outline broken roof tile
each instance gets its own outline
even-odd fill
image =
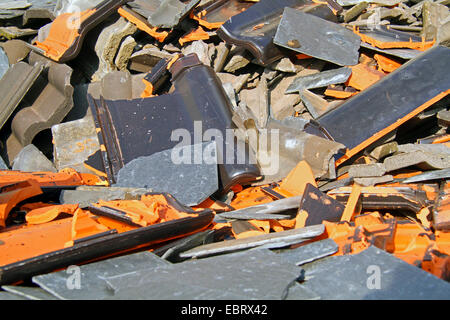
[[[198,205],[218,190],[219,186],[218,177],[218,166],[216,143],[212,142],[202,144],[179,147],[156,153],[147,157],[140,157],[133,160],[120,169],[117,176],[117,187],[129,187],[151,189],[157,192],[164,192],[171,193],[177,200],[186,205],[191,206]],[[201,163],[196,163],[194,154],[200,153],[204,155],[208,155],[209,159],[203,158]],[[179,161],[174,162],[175,157],[181,157]]]
[[[325,299],[359,299],[376,300],[380,299],[389,300],[405,299],[409,300],[436,299],[447,299],[450,289],[449,284],[424,271],[401,260],[384,251],[374,247],[370,247],[359,254],[325,258],[304,266],[306,281],[302,284],[315,292]],[[380,278],[368,278],[368,274],[380,274]],[[357,264],[360,268],[353,268]],[[376,287],[378,290],[371,289]]]
[[[336,84],[345,83],[352,74],[352,69],[346,67],[334,69],[317,73],[310,75],[302,76],[295,78],[291,84],[285,92],[288,93],[300,92],[304,89],[311,89],[329,86],[329,85]]]
[[[286,8],[274,39],[274,43],[285,48],[317,58],[331,62],[341,66],[348,66],[358,64],[358,53],[360,41],[351,31],[337,24],[315,16],[311,14],[302,12],[291,8]],[[306,29],[301,29],[304,25]]]
[[[0,299],[187,299],[191,300],[300,299],[363,299],[401,297],[414,299],[434,285],[443,292],[431,275],[448,281],[450,232],[448,168],[450,137],[448,130],[449,79],[446,66],[450,25],[447,0],[428,2],[388,0],[136,0],[132,1],[88,0],[0,0],[0,76],[0,91],[4,99],[0,146],[0,190],[1,203],[0,250],[0,282],[3,286]],[[413,280],[399,284],[382,274],[382,289],[370,291],[358,273],[346,266],[375,258],[387,265]],[[83,288],[71,291],[66,282],[74,264],[80,267]],[[207,158],[206,146],[215,146]],[[338,271],[339,279],[328,280]]]

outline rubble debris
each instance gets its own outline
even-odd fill
[[[1,27],[0,30],[0,37],[4,38],[8,40],[27,37],[29,36],[36,35],[38,32],[36,30],[28,28],[24,29],[21,29],[14,26],[9,26],[11,27]]]
[[[364,186],[373,186],[377,184],[381,184],[393,181],[394,179],[392,175],[382,175],[384,176],[376,177],[371,177],[355,178],[354,181],[356,183],[359,185]]]
[[[398,187],[376,186],[378,187],[365,187],[361,188],[361,202],[362,210],[379,210],[383,209],[388,210],[407,210],[416,213],[431,204],[429,199],[428,199],[424,190],[417,190],[410,186]],[[328,192],[328,195],[334,198],[341,203],[347,203],[348,200],[352,191],[352,187],[341,187]]]
[[[274,39],[274,43],[285,48],[313,57],[328,61],[341,66],[349,66],[358,64],[358,54],[360,40],[355,34],[343,27],[337,24],[291,8],[285,8],[283,15]],[[301,26],[308,26],[307,33]]]
[[[406,179],[401,182],[403,183],[414,183],[428,181],[448,178],[450,173],[450,169],[443,169],[441,170],[436,170],[430,171],[420,174],[414,176]]]
[[[231,73],[233,73],[236,71],[245,67],[250,63],[251,59],[249,53],[245,50],[234,47],[236,48],[232,48],[230,53],[231,57],[224,67],[224,71]]]
[[[386,75],[382,72],[377,70],[364,64],[360,64],[351,67],[351,74],[346,84],[360,91],[362,91],[368,88],[377,82]]]
[[[314,175],[316,178],[321,177],[328,173],[330,168],[329,164],[335,154],[344,149],[343,145],[305,132],[299,128],[294,126],[290,127],[272,120],[268,122],[267,128],[275,131],[269,131],[260,133],[259,139],[265,139],[262,141],[271,141],[273,133],[280,140],[278,162],[278,170],[272,170],[269,164],[265,163],[268,158],[263,158],[259,163],[261,171],[265,179],[257,183],[269,183],[278,181],[284,178],[300,161],[304,160],[310,165]],[[258,150],[257,146],[253,146],[251,142],[249,146],[255,149],[253,150]],[[271,150],[263,150],[270,154]],[[268,157],[264,152],[262,157]]]
[[[145,88],[143,81],[146,75],[144,74],[131,75],[129,71],[113,71],[104,76],[101,81],[90,83],[86,92],[96,99],[100,99],[100,97],[110,100],[136,99],[140,98]],[[84,118],[89,118],[91,114],[87,113]],[[87,96],[83,97],[87,100]]]
[[[206,120],[214,120],[206,122],[207,126],[204,130],[212,128],[222,130],[222,137],[226,136],[225,129],[231,125],[230,102],[212,68],[204,65],[198,59],[194,54],[177,60],[171,67],[175,88],[180,88],[172,93],[141,100],[138,104],[134,101],[122,100],[115,101],[90,99],[90,105],[93,112],[96,116],[96,124],[98,131],[100,144],[104,144],[107,150],[102,150],[104,169],[110,181],[115,181],[119,170],[127,163],[141,156],[147,156],[168,149],[177,145],[177,141],[170,140],[174,129],[185,128],[189,133],[194,133],[195,124],[192,120],[192,110],[196,110]],[[221,184],[220,189],[225,191],[237,183],[247,183],[255,180],[260,176],[258,168],[254,165],[224,164],[225,170],[220,169]],[[118,141],[104,140],[112,131],[116,131]],[[159,143],[147,143],[157,131]],[[137,122],[134,114],[148,113]],[[191,85],[195,85],[195,90],[188,89]],[[129,139],[133,140],[133,145],[129,144]],[[167,124],[162,123],[160,119],[164,119]],[[159,111],[157,115],[151,109]],[[226,155],[217,154],[222,156],[226,159]],[[203,85],[203,90],[198,86]],[[105,112],[109,115],[106,119]],[[199,94],[201,92],[209,94]]]
[[[369,5],[369,3],[365,1],[363,1],[356,4],[351,8],[345,11],[343,15],[343,18],[344,22],[348,22],[352,20],[361,14]]]
[[[204,30],[203,29],[202,27],[198,27],[197,29],[191,30],[193,31],[187,33],[181,38],[179,40],[180,45],[183,45],[190,42],[198,40],[206,40],[210,39],[210,34]]]
[[[317,119],[318,118],[325,113],[332,109],[332,108],[328,102],[324,99],[310,91],[306,89],[304,89],[300,92],[300,96],[302,101],[306,107],[313,119]]]
[[[145,32],[156,39],[160,42],[163,42],[170,33],[166,31],[158,31],[158,28],[151,26],[145,18],[141,15],[132,10],[125,6],[121,6],[118,10],[119,15],[126,19],[128,21],[136,26],[140,30]]]
[[[294,169],[281,181],[279,185],[280,189],[288,192],[293,195],[303,195],[305,191],[307,185],[310,184],[317,187],[314,175],[312,169],[306,161],[300,161]]]
[[[421,51],[413,49],[403,48],[395,49],[381,49],[370,45],[370,44],[362,42],[361,47],[377,52],[379,52],[383,54],[396,57],[407,60],[412,59],[419,55]]]
[[[0,169],[3,170],[9,170],[9,169],[2,157],[0,155]]]
[[[38,183],[42,187],[73,186],[86,185],[102,185],[102,181],[98,176],[89,174],[78,173],[74,170],[69,168],[61,170],[57,173],[44,172],[32,173],[17,171],[4,170],[0,171],[0,186],[15,184],[24,181],[33,180]]]
[[[319,190],[323,192],[325,192],[342,187],[347,186],[348,186],[353,182],[353,178],[344,178],[342,179],[329,182],[325,182],[321,185],[319,186]]]
[[[4,10],[17,9],[25,9],[29,8],[32,4],[26,1],[16,1],[12,2],[0,3],[0,9]]]
[[[352,186],[352,188],[348,198],[344,211],[340,220],[342,222],[350,222],[354,216],[355,215],[359,215],[362,209],[361,200],[361,191],[362,187],[356,183]]]
[[[216,52],[214,60],[214,65],[213,65],[215,72],[219,73],[220,72],[222,71],[224,67],[229,54],[230,50],[227,45],[223,42],[222,42],[217,46],[215,47],[217,52]]]
[[[32,171],[41,172],[57,172],[52,162],[38,149],[32,144],[31,144],[24,147],[13,161],[12,170],[22,171],[27,172],[34,172]]]
[[[288,73],[297,73],[297,72],[302,70],[303,66],[296,64],[293,63],[290,58],[282,58],[282,59],[271,64],[269,67],[270,68],[277,71]]]
[[[26,298],[16,294],[8,292],[0,292],[0,300],[27,300]]]
[[[168,28],[172,28],[176,26],[180,21],[182,19],[198,4],[200,0],[191,0],[187,1],[173,0],[156,1],[160,3],[152,14],[148,16],[148,20],[151,25],[155,27]]]
[[[450,228],[450,215],[448,210],[449,196],[449,187],[448,183],[444,183],[441,188],[435,205],[432,212],[433,214],[433,227],[437,230],[448,231]]]
[[[198,58],[204,65],[211,66],[211,61],[208,52],[209,49],[207,44],[201,40],[198,40],[191,43],[191,44],[187,46],[182,49],[182,53],[186,56],[190,54],[196,54]]]
[[[388,73],[392,72],[401,66],[402,64],[392,59],[391,59],[379,54],[375,54],[374,57],[378,64],[380,69],[385,72]]]
[[[18,22],[20,25],[24,25],[28,24],[30,20],[41,19],[48,19],[53,20],[55,17],[53,13],[56,5],[56,1],[38,0],[30,0],[28,1],[3,1],[4,8],[0,10],[2,14],[0,15],[1,19],[7,20],[14,19],[19,19]]]

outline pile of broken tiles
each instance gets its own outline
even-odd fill
[[[450,295],[450,102],[450,0],[186,0],[28,0],[20,1],[0,0],[0,153],[0,300],[110,299],[219,300],[395,299],[448,299]]]

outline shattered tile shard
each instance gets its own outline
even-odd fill
[[[172,28],[179,24],[179,23],[201,0],[190,0],[186,1],[174,0],[162,0],[159,5],[155,12],[151,14],[148,18],[150,24],[155,27],[168,28]]]
[[[6,291],[17,295],[25,298],[29,300],[57,300],[57,298],[45,291],[39,288],[32,287],[18,286],[2,286],[1,288]]]
[[[445,169],[450,167],[450,154],[437,154],[426,152],[420,151],[411,152],[400,154],[389,157],[384,160],[384,165],[387,172],[389,172],[403,168],[406,168],[412,166],[418,166],[423,169],[427,170],[432,169]]]
[[[281,250],[278,254],[288,261],[289,261],[299,266],[325,257],[333,254],[338,251],[338,246],[334,240],[330,239],[324,239],[326,240],[321,240],[297,247],[298,248]]]
[[[230,240],[222,242],[209,244],[205,245],[180,253],[180,258],[190,258],[195,257],[200,258],[220,254],[224,254],[237,251],[246,250],[257,247],[271,249],[282,248],[290,245],[297,244],[320,235],[324,232],[324,225],[314,225],[308,227],[278,232],[257,236],[242,239]]]
[[[353,97],[337,108],[321,116],[317,121],[328,133],[334,140],[344,144],[348,149],[345,156],[340,158],[336,163],[340,164],[365,148],[369,146],[394,130],[400,125],[410,119],[447,95],[450,91],[449,87],[450,73],[442,71],[446,68],[445,61],[450,58],[450,49],[442,46],[437,46],[428,50],[385,77],[364,91]],[[371,111],[365,112],[366,107]],[[363,113],[366,117],[360,117]]]
[[[372,246],[358,254],[332,257],[328,257],[303,266],[305,273],[306,280],[302,285],[314,291],[324,299],[342,299],[393,300],[404,299],[408,300],[437,299],[448,299],[450,292],[450,284],[414,266],[409,264],[378,248]],[[376,265],[381,275],[380,282],[368,282],[367,269]],[[355,270],[354,265],[360,266]]]
[[[301,199],[296,220],[296,227],[312,226],[313,225],[321,224],[324,220],[334,222],[339,222],[344,211],[345,206],[322,192],[317,188],[310,184],[307,184],[305,191]]]
[[[154,270],[150,269],[140,271],[121,277],[110,277],[105,280],[116,293],[111,299],[169,299],[226,300],[230,299],[239,300],[246,299],[255,300],[259,299],[280,300],[286,288],[300,276],[301,269],[294,265],[285,261],[282,257],[266,249],[256,249],[243,252],[202,259],[198,259],[175,264]],[[310,291],[302,294],[311,298]],[[266,279],[260,282],[255,279]]]
[[[286,8],[274,39],[274,43],[282,47],[304,54],[334,63],[341,66],[349,66],[358,64],[360,40],[356,35],[349,30],[337,24],[291,8]]]
[[[274,201],[266,204],[258,205],[246,208],[223,213],[219,214],[220,217],[230,219],[246,219],[250,220],[255,219],[255,220],[278,219],[290,219],[291,217],[290,211],[295,210],[299,207],[300,201],[303,196],[296,196]]]
[[[28,91],[40,75],[44,68],[43,64],[38,64],[31,66],[23,61],[12,65],[0,80],[0,96],[2,96],[2,102],[0,106],[0,127],[2,127],[17,107]]]
[[[114,294],[108,288],[106,283],[103,279],[108,277],[117,276],[152,267],[156,268],[165,266],[169,263],[150,252],[145,251],[144,252],[136,253],[101,261],[80,266],[80,271],[85,283],[80,290],[71,290],[67,285],[67,270],[58,271],[58,272],[41,275],[33,277],[32,281],[38,285],[47,292],[60,299],[82,300],[91,299],[95,300],[104,299],[112,296]]]
[[[180,202],[188,206],[194,206],[199,204],[205,200],[218,189],[218,168],[216,144],[214,142],[202,144],[180,147],[156,153],[150,156],[137,158],[127,164],[119,170],[116,187],[126,187],[152,189],[156,192],[166,192],[171,194]],[[210,159],[205,159],[198,165],[195,161],[194,154],[199,153],[210,156]],[[187,162],[174,163],[173,158],[180,157]]]
[[[286,93],[291,93],[300,92],[304,89],[311,89],[325,87],[335,84],[345,83],[351,75],[352,71],[349,67],[344,67],[340,68],[309,75],[298,77],[293,80],[291,84],[286,91]]]
[[[16,157],[13,162],[12,170],[15,170],[27,172],[57,172],[57,171],[52,162],[38,149],[32,144],[31,144],[24,147]]]
[[[60,200],[60,204],[78,204],[82,208],[88,208],[91,204],[99,202],[99,200],[107,201],[114,200],[133,200],[131,199],[139,200],[143,195],[153,191],[152,189],[135,188],[105,187],[81,186],[73,190],[65,190],[61,191]]]

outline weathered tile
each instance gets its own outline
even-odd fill
[[[57,172],[57,171],[52,162],[38,149],[32,144],[31,144],[24,147],[13,161],[12,170],[15,170],[27,172]]]
[[[166,192],[172,194],[177,200],[186,205],[191,206],[201,203],[218,190],[218,173],[216,144],[213,142],[172,149],[160,152],[147,157],[140,157],[130,162],[120,169],[118,174],[116,186],[121,187],[141,188],[150,189],[156,192]],[[201,163],[196,164],[194,155],[199,152],[209,155],[209,159],[202,158]],[[181,161],[188,160],[185,162],[178,162]]]
[[[285,290],[301,273],[301,269],[292,264],[285,262],[282,257],[268,250],[257,249],[244,252],[197,260],[193,260],[168,266],[157,270],[142,270],[128,276],[105,279],[115,291],[114,299],[140,299],[147,297],[157,299],[163,298],[172,299],[213,299],[217,300],[228,299],[259,299],[280,300]],[[195,287],[190,296],[185,288]],[[209,294],[202,294],[196,287],[200,287]],[[162,296],[157,295],[161,290]]]
[[[428,299],[447,300],[450,293],[450,284],[419,268],[409,264],[378,248],[372,246],[358,254],[332,257],[325,258],[302,266],[305,270],[305,281],[302,285],[318,294],[323,299],[337,300],[341,299],[352,300],[395,300],[402,299],[409,300]]]
[[[317,58],[331,62],[341,66],[345,66],[354,65],[358,63],[360,41],[359,37],[349,30],[337,24],[291,8],[286,8],[274,39],[274,43],[285,48]]]
[[[278,254],[282,256],[286,260],[300,266],[301,265],[320,259],[333,254],[338,251],[338,246],[334,240],[330,239],[323,240],[317,241],[292,249],[281,250]]]

